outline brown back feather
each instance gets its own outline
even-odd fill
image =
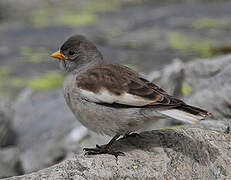
[[[143,78],[139,77],[137,73],[129,68],[121,65],[105,63],[92,68],[81,74],[77,76],[76,81],[79,88],[97,93],[101,90],[105,89],[116,95],[122,95],[123,93],[127,93],[138,96],[145,99],[151,100],[154,102],[149,105],[155,105],[174,106],[178,105],[183,102],[167,94],[164,90],[160,88],[156,85]]]

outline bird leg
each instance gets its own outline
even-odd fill
[[[118,139],[120,135],[116,134],[118,135],[116,135],[111,139],[107,145],[101,145],[103,146],[96,145],[96,148],[84,148],[83,150],[87,152],[84,154],[89,155],[105,154],[110,154],[116,156],[114,157],[122,156],[126,155],[122,152],[118,151],[119,152],[111,151],[110,149],[113,143]]]
[[[140,137],[140,134],[136,133],[129,132],[127,133],[121,138],[120,139],[120,140],[125,139],[131,137]]]

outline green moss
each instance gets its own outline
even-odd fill
[[[68,9],[64,11],[61,15],[55,15],[53,14],[49,15],[49,12],[45,9],[39,9],[34,11],[33,11],[31,16],[31,20],[33,27],[38,28],[43,28],[49,26],[53,24],[58,25],[63,25],[72,27],[81,26],[87,25],[93,22],[97,19],[97,16],[90,12],[75,10],[77,11],[68,10]]]
[[[212,41],[205,39],[198,38],[194,37],[189,37],[185,35],[178,32],[171,32],[167,34],[167,37],[170,47],[177,50],[189,52],[195,52],[199,54],[203,57],[210,57],[213,55],[212,46]]]
[[[125,42],[124,46],[128,48],[138,49],[142,47],[142,44],[138,41],[133,40]]]
[[[212,43],[211,41],[206,40],[204,41],[200,41],[196,42],[196,41],[192,44],[193,46],[192,45],[193,50],[197,52],[203,57],[211,57],[213,56],[213,52]]]
[[[6,84],[8,80],[8,75],[9,77],[11,73],[11,69],[10,68],[6,66],[2,66],[1,68],[0,66],[0,88],[1,90],[4,89],[5,85]]]
[[[168,40],[171,47],[178,50],[187,50],[190,45],[190,43],[188,39],[184,36],[181,34],[177,32],[173,32],[169,33],[167,37],[168,37]]]
[[[170,129],[179,129],[183,127],[183,125],[177,125],[168,127]]]
[[[34,90],[39,91],[49,90],[57,87],[61,85],[63,81],[63,75],[61,73],[54,71],[50,71],[41,76],[33,78],[29,80],[27,80],[26,85],[27,86]]]
[[[25,81],[23,79],[16,77],[12,76],[9,74],[5,76],[1,76],[0,79],[0,93],[3,94],[14,97],[16,90],[17,92],[17,88],[20,88],[25,86]]]
[[[19,56],[20,56],[19,60],[24,62],[39,63],[45,61],[47,61],[47,58],[49,54],[48,51],[43,48],[31,49],[33,48],[28,47],[24,46],[26,47],[22,47],[19,52]]]
[[[70,13],[71,14],[67,13],[59,17],[57,22],[60,24],[64,25],[73,26],[73,27],[78,26],[84,26],[92,23],[96,21],[97,21],[97,17],[96,13],[101,12],[110,11],[115,9],[119,7],[119,3],[116,1],[96,1],[91,1],[87,0],[89,1],[85,1],[79,9],[79,11],[70,11]]]
[[[8,85],[12,87],[24,87],[26,85],[26,81],[24,79],[16,77],[9,77],[8,80]]]
[[[161,129],[179,129],[183,127],[183,125],[174,125],[176,126],[172,126],[160,128]]]
[[[188,95],[192,92],[192,86],[190,86],[187,82],[183,82],[182,85],[181,91],[183,95],[187,96]]]
[[[2,66],[1,68],[0,66],[0,78],[10,75],[11,71],[11,69],[10,68],[6,66]]]
[[[65,4],[61,3],[53,4],[46,3],[42,4],[39,8],[31,12],[30,17],[30,21],[33,26],[34,27],[39,28],[43,28],[52,25],[63,25],[72,27],[83,26],[90,24],[94,22],[98,19],[97,13],[101,12],[110,11],[120,7],[120,3],[117,1],[111,1],[103,0],[97,1],[85,0],[87,1],[77,2],[79,3],[73,2],[65,2]]]
[[[3,82],[0,78],[0,93],[2,88],[3,90]]]
[[[219,19],[211,18],[202,18],[200,19],[194,20],[191,24],[192,27],[197,29],[208,28],[218,28],[223,26],[224,25],[224,21],[223,21]]]
[[[63,81],[63,75],[58,72],[54,71],[48,71],[48,72],[38,77],[36,77],[29,79],[25,79],[13,76],[10,76],[0,77],[0,93],[3,93],[12,96],[14,96],[18,89],[19,90],[21,88],[28,87],[36,91],[43,91],[50,90],[57,87],[61,85]]]
[[[133,167],[133,169],[137,169],[138,167],[139,166],[135,164],[131,167]]]
[[[132,64],[122,64],[125,66],[137,72],[139,72],[139,71],[138,67]]]
[[[50,24],[51,18],[49,15],[49,10],[48,10],[45,8],[41,8],[37,9],[31,12],[29,16],[30,19],[29,19],[33,27],[38,28],[42,28],[46,27]]]
[[[113,28],[108,31],[108,35],[112,37],[115,37],[119,35],[124,31],[118,27],[115,27]]]
[[[11,69],[8,67],[0,67],[0,92],[12,93],[16,91],[19,87],[20,88],[28,87],[34,90],[39,91],[49,90],[57,87],[61,85],[63,81],[63,76],[60,72],[54,71],[49,71],[44,74],[40,76],[29,79],[25,79],[11,75]]]
[[[111,11],[116,9],[120,7],[120,2],[116,1],[106,1],[108,0],[100,1],[95,1],[87,0],[89,1],[85,1],[83,9],[88,12],[95,13],[100,12]]]
[[[94,14],[88,13],[83,13],[79,14],[67,14],[60,17],[59,16],[58,23],[58,24],[63,25],[74,26],[72,27],[78,26],[82,26],[90,24],[94,22],[94,20],[95,22],[97,18]]]

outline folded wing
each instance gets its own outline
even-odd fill
[[[185,104],[184,102],[167,94],[164,90],[152,83],[143,78],[139,77],[137,73],[130,69],[124,66],[113,64],[102,64],[79,75],[76,80],[81,96],[87,100],[93,102],[111,106],[114,105],[118,106],[135,107],[140,107],[151,108],[155,109],[160,113],[166,116],[172,117],[172,118],[191,123],[195,123],[203,119],[211,113],[196,107]]]
[[[161,89],[157,86],[151,83],[144,79],[139,77],[137,73],[127,67],[114,64],[103,64],[87,71],[77,77],[77,85],[80,90],[82,97],[90,101],[98,103],[107,103],[111,104],[115,103],[120,104],[131,106],[142,106],[158,104],[158,105],[163,104],[168,105],[171,101],[168,96],[166,92]]]

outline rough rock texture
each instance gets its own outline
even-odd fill
[[[184,82],[190,87],[191,91],[188,95],[184,96],[184,100],[188,103],[208,110],[213,113],[213,120],[209,120],[203,121],[201,125],[206,127],[224,131],[228,126],[231,126],[231,77],[231,54],[226,56],[219,57],[212,59],[199,59],[185,64],[178,60],[173,61],[173,63],[164,67],[162,71],[155,71],[149,74],[147,77],[163,88],[168,92],[179,96],[183,96],[181,88]],[[173,124],[177,122],[170,120]]]
[[[227,131],[231,126],[231,77],[231,55],[222,57],[206,61],[202,61],[202,60],[187,64],[187,69],[185,77],[185,81],[190,84],[193,90],[192,93],[185,99],[188,103],[200,106],[208,110],[213,113],[213,119],[204,121],[198,126],[203,127],[208,129],[212,129],[220,131]]]
[[[231,136],[226,134],[197,129],[195,128],[188,129],[168,130],[157,130],[149,132],[144,132],[140,134],[140,137],[131,137],[124,140],[118,140],[113,149],[125,152],[125,156],[121,156],[116,159],[116,158],[110,155],[87,156],[81,155],[77,155],[74,157],[52,167],[25,176],[9,178],[10,179],[21,179],[25,180],[34,179],[61,179],[119,179],[174,179],[218,179],[231,178]]]
[[[180,96],[184,96],[181,91],[182,83],[185,82],[189,84],[192,88],[192,93],[189,95],[199,92],[203,88],[212,86],[216,86],[216,91],[218,88],[222,88],[222,85],[230,85],[231,83],[229,76],[231,60],[231,54],[224,56],[218,57],[211,59],[200,59],[194,60],[188,63],[183,63],[180,59],[176,59],[170,64],[165,66],[162,70],[158,71],[154,71],[147,75],[147,78],[160,86],[165,89],[168,93]]]
[[[19,149],[14,147],[12,147],[8,148],[0,149],[0,178],[1,178],[23,174],[23,170],[22,170],[20,161],[19,156]]]
[[[183,94],[181,94],[181,89],[182,83],[184,79],[185,75],[184,70],[185,66],[183,62],[181,60],[177,59],[175,59],[171,64],[167,65],[160,71],[154,71],[147,75],[147,79],[151,81],[152,81],[160,86],[164,89],[170,94],[175,96],[179,96]]]
[[[185,80],[192,88],[192,93],[187,99],[188,102],[192,104],[199,105],[207,109],[213,113],[215,119],[230,119],[231,117],[231,76],[231,55],[213,59],[209,60],[202,60],[196,61],[192,63],[187,64],[185,72]]]
[[[13,111],[11,107],[9,99],[8,99],[4,97],[0,97],[0,147],[3,147],[11,145],[15,143],[15,135],[14,131],[12,127]]]
[[[52,165],[56,163],[65,158],[66,154],[72,150],[72,148],[77,152],[80,150],[78,142],[78,136],[76,142],[75,139],[77,138],[68,135],[77,127],[80,127],[80,123],[76,120],[72,114],[68,109],[65,103],[61,88],[50,92],[46,92],[39,94],[34,93],[28,90],[23,91],[23,93],[19,95],[19,97],[14,106],[15,110],[14,127],[16,131],[18,137],[17,144],[20,150],[20,159],[25,173],[27,173],[41,169]],[[82,131],[82,139],[86,134],[87,130]],[[82,129],[77,129],[78,132]]]

